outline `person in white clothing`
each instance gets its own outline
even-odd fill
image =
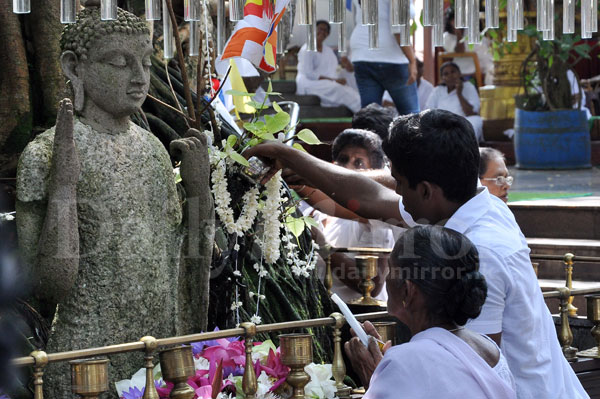
[[[398,227],[376,220],[368,220],[360,218],[348,211],[336,209],[332,212],[329,206],[333,201],[314,188],[305,185],[301,187],[292,186],[305,200],[300,203],[300,208],[304,215],[312,216],[319,226],[312,229],[313,235],[318,236],[317,242],[322,246],[327,244],[335,248],[370,247],[392,249],[396,239],[404,230]],[[351,170],[361,171],[377,169],[383,169],[385,165],[385,156],[381,147],[382,141],[378,135],[370,131],[358,129],[346,129],[335,138],[332,147],[332,159],[335,164]],[[336,293],[343,301],[348,302],[361,297],[361,292],[358,286],[360,279],[354,265],[354,258],[344,253],[332,253],[331,258],[332,275],[333,279],[332,292]],[[385,289],[385,278],[388,268],[386,258],[381,258],[379,264],[380,271],[374,280],[375,284],[373,295],[377,300],[387,301],[387,293]],[[336,213],[339,217],[333,216],[327,213]]]
[[[388,297],[388,312],[407,325],[413,335],[412,339],[407,343],[391,347],[389,340],[383,348],[385,353],[384,357],[372,338],[368,348],[356,337],[345,344],[346,353],[354,365],[360,364],[358,372],[367,390],[364,399],[420,398],[475,399],[493,398],[516,399],[514,380],[505,358],[496,344],[489,338],[464,327],[467,320],[478,316],[485,301],[487,289],[485,278],[478,271],[478,255],[474,244],[464,235],[440,226],[423,226],[410,229],[398,240],[390,257],[390,273],[387,281]],[[380,338],[370,325],[365,323],[368,331],[376,338]],[[374,363],[361,363],[363,358],[374,359]]]
[[[443,109],[464,117],[472,124],[476,137],[479,142],[483,141],[483,120],[479,114],[480,104],[479,96],[475,87],[469,82],[463,82],[458,65],[453,62],[446,62],[440,68],[442,83],[434,89],[429,97],[425,109]]]
[[[329,34],[330,30],[330,26],[328,22],[322,20],[317,22],[317,51],[308,51],[306,44],[302,46],[298,54],[298,61],[296,81],[297,88],[296,93],[300,95],[315,95],[319,97],[321,101],[321,105],[325,107],[333,107],[343,105],[350,109],[353,113],[358,111],[361,108],[360,97],[357,91],[346,83],[346,79],[339,77],[337,57],[331,48],[323,43]]]
[[[467,325],[470,329],[487,335],[500,345],[515,379],[518,399],[544,398],[577,399],[590,398],[562,353],[552,317],[546,305],[530,260],[526,241],[508,207],[499,199],[490,195],[486,187],[478,187],[479,150],[471,124],[463,117],[444,110],[436,109],[396,118],[392,124],[383,148],[391,163],[392,176],[396,182],[396,193],[366,176],[335,166],[278,142],[269,142],[253,147],[244,156],[259,156],[273,162],[274,169],[264,179],[269,179],[279,166],[291,168],[339,203],[365,218],[382,220],[399,225],[413,226],[416,221],[427,224],[440,224],[466,235],[475,245],[479,253],[480,271],[485,277],[488,285],[487,297],[480,315]],[[373,358],[364,358],[362,364],[373,363]]]
[[[466,45],[463,30],[455,28],[454,11],[450,6],[445,13],[445,24],[443,36],[443,47],[445,52],[455,53],[474,52],[477,56],[481,73],[483,77],[484,84],[493,84],[494,71],[493,56],[491,51],[492,41],[486,36],[483,37],[480,43],[468,46]],[[474,62],[472,57],[456,57],[452,60],[457,64],[464,75],[474,76],[476,71]]]

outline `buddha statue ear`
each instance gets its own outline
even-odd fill
[[[74,107],[75,111],[80,112],[83,110],[85,97],[84,94],[83,80],[80,75],[80,60],[76,53],[69,50],[62,53],[60,61],[63,73],[70,81],[74,95]]]

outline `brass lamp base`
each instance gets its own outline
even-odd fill
[[[349,302],[348,303],[352,305],[369,306],[374,306],[385,307],[387,306],[386,302],[378,300],[372,297],[368,296],[367,297],[363,296],[361,297],[353,300]]]
[[[339,387],[336,387],[336,397],[340,399],[347,399],[351,398],[352,392],[352,388],[348,386],[344,385],[343,385]]]

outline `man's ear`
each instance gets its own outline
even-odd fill
[[[74,97],[74,109],[79,112],[82,111],[84,104],[84,93],[83,82],[79,74],[80,73],[79,66],[79,59],[76,53],[70,50],[62,53],[60,60],[61,67],[64,74],[69,80],[73,89]]]
[[[433,187],[431,183],[427,181],[421,181],[418,185],[418,192],[420,197],[424,200],[429,200],[432,198],[433,192]]]

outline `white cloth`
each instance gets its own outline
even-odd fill
[[[472,50],[465,43],[466,51],[476,53],[479,63],[481,73],[485,75],[493,74],[494,65],[493,64],[493,56],[491,52],[491,41],[487,37],[483,37],[481,43],[472,45]],[[470,57],[457,57],[452,60],[459,66],[461,74],[470,75],[476,74],[474,60]],[[444,51],[447,52],[455,52],[456,45],[458,44],[456,35],[445,31],[443,35]]]
[[[580,95],[580,88],[575,75],[573,71],[569,69],[567,72],[567,76],[571,89],[571,95]],[[587,119],[590,119],[592,115],[590,111],[586,106],[586,95],[584,90],[582,88],[581,93],[582,99],[581,97],[580,109],[586,112]],[[573,104],[573,108],[577,108],[577,103]]]
[[[405,230],[405,229],[382,222],[378,220],[370,220],[366,223],[340,218],[333,217],[316,210],[305,202],[301,200],[299,207],[303,214],[312,216],[314,220],[318,223],[323,234],[328,243],[334,247],[340,248],[361,247],[393,248],[396,241]],[[349,302],[360,297],[362,295],[346,285],[333,272],[333,276],[332,292],[336,293],[344,302]],[[374,298],[383,301],[387,301],[387,291],[384,283],[382,291]]]
[[[390,20],[390,0],[378,0],[379,48],[369,51],[368,26],[362,24],[362,12],[357,0],[353,0],[353,4],[356,14],[355,20],[356,24],[350,39],[351,59],[352,62],[366,62],[383,63],[408,64],[408,61],[392,32]]]
[[[483,119],[478,115],[467,116],[463,110],[455,88],[449,93],[446,85],[439,85],[434,88],[429,97],[425,109],[443,109],[464,117],[472,124],[476,137],[478,141],[483,141]],[[463,88],[462,95],[473,108],[474,112],[478,113],[480,109],[480,100],[475,86],[469,82],[463,82]]]
[[[435,87],[428,81],[422,77],[417,87],[417,94],[419,102],[420,109],[422,110],[426,109],[426,105],[429,98]]]
[[[495,368],[490,367],[466,342],[445,329],[434,327],[418,333],[407,343],[389,348],[372,376],[369,389],[364,395],[364,399],[390,399],[403,398],[418,399],[422,398],[467,399],[515,399],[516,395],[511,383],[510,374],[507,381],[497,373]],[[501,355],[498,365],[504,361]]]
[[[589,398],[562,352],[551,315],[546,305],[529,257],[529,248],[512,213],[504,202],[489,193],[486,187],[478,187],[478,194],[459,208],[444,226],[466,235],[475,245],[479,253],[480,271],[485,277],[488,285],[488,294],[480,316],[466,324],[468,328],[483,334],[492,334],[502,332],[501,347],[515,379],[518,399],[570,399]],[[401,214],[406,213],[401,200],[399,202]]]
[[[315,95],[320,97],[322,107],[333,107],[343,105],[347,107],[353,112],[357,112],[361,107],[360,96],[358,91],[347,85],[342,85],[332,80],[319,80],[320,76],[332,79],[338,79],[338,61],[336,56],[332,49],[323,43],[322,47],[322,51],[308,51],[305,43],[301,48],[298,54],[298,61],[296,81],[298,95]]]

